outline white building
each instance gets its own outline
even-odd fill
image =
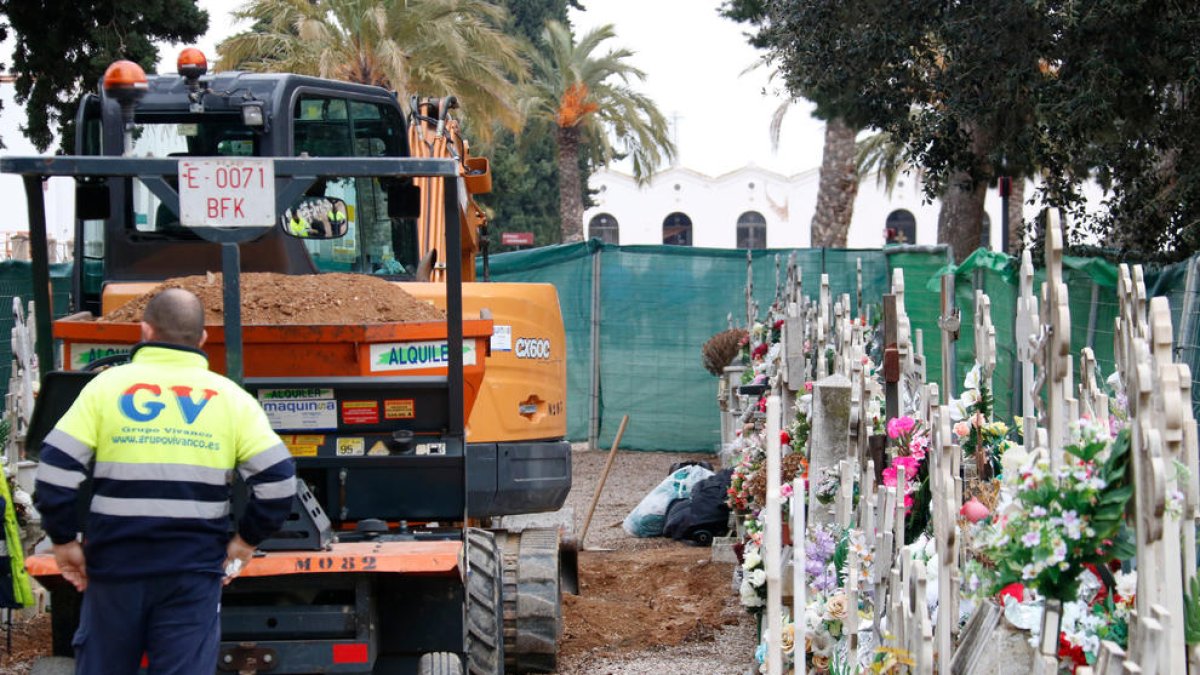
[[[623,245],[670,243],[715,248],[802,248],[811,246],[810,227],[817,200],[819,169],[787,176],[752,165],[713,178],[677,165],[656,174],[648,185],[640,188],[630,175],[610,170],[593,173],[590,182],[597,205],[584,211],[585,236]],[[890,197],[872,174],[860,183],[847,243],[848,248],[877,248],[884,244],[887,227],[904,232],[904,243],[927,245],[937,244],[938,201],[926,203],[917,180],[913,174],[900,177]],[[990,221],[990,246],[999,250],[1001,201],[996,188],[989,189],[985,205],[985,227]],[[1026,205],[1026,219],[1033,218],[1039,209]],[[1027,185],[1026,196],[1032,195],[1032,185]]]

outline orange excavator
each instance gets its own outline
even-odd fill
[[[62,345],[62,368],[45,375],[26,444],[33,451],[96,369],[121,358],[138,338],[137,325],[95,321],[168,279],[225,269],[227,281],[246,271],[306,276],[332,270],[381,277],[446,310],[446,322],[287,326],[241,324],[236,283],[226,286],[225,325],[208,327],[210,367],[237,377],[259,401],[295,458],[302,486],[285,529],[265,544],[223,597],[221,670],[242,673],[505,673],[554,671],[561,624],[562,560],[558,529],[527,529],[518,534],[482,527],[496,517],[556,510],[569,493],[571,456],[566,432],[565,336],[555,288],[549,285],[476,282],[474,260],[485,218],[471,196],[491,189],[487,160],[470,156],[453,117],[453,99],[414,101],[408,120],[393,94],[376,87],[288,74],[208,73],[202,53],[185,49],[175,74],[145,76],[133,63],[110,69],[100,91],[85,96],[78,112],[75,156],[0,159],[0,170],[25,178],[34,243],[46,234],[40,181],[49,176],[72,176],[77,182],[72,314],[52,326]],[[67,672],[79,598],[47,556],[33,556],[27,567],[51,593],[54,658],[39,665],[40,673]],[[262,190],[199,195],[182,172],[234,170],[273,176]],[[228,198],[274,216],[272,224],[228,221],[188,209],[196,200]],[[41,361],[54,364],[46,281],[35,281]],[[301,213],[325,214],[326,228],[295,227]],[[35,247],[34,276],[47,271]]]

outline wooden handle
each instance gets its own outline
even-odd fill
[[[583,525],[579,539],[579,545],[580,549],[585,549],[585,538],[602,490],[611,469],[619,444],[627,425],[629,419],[629,415],[624,415],[607,459],[603,472],[595,490],[593,498]]]

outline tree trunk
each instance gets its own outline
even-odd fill
[[[1024,237],[1025,227],[1023,211],[1024,201],[1025,179],[1021,177],[1013,177],[1008,204],[1008,213],[1010,233],[1007,250],[1011,255],[1019,256],[1024,249]]]
[[[938,242],[951,245],[956,263],[960,263],[980,246],[982,231],[982,221],[987,185],[983,183],[972,185],[969,175],[965,172],[956,172],[949,182],[949,187],[941,197],[942,205],[939,215],[938,226]]]
[[[827,122],[826,127],[816,207],[811,226],[811,247],[846,247],[848,231],[853,213],[853,208],[859,185],[855,157],[857,130],[850,128],[841,118],[832,118]]]
[[[560,210],[562,239],[563,243],[579,242],[583,240],[583,199],[579,168],[579,130],[575,127],[557,127],[557,154]]]

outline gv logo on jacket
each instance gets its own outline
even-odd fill
[[[119,409],[125,417],[136,422],[148,422],[158,417],[167,404],[159,400],[163,395],[161,387],[157,384],[145,383],[137,383],[126,389],[119,399]],[[169,387],[181,415],[187,424],[192,424],[212,398],[218,395],[218,392],[210,389],[202,389],[202,397],[198,401],[193,398],[193,388],[188,386],[174,386]],[[139,398],[138,392],[148,392]]]

